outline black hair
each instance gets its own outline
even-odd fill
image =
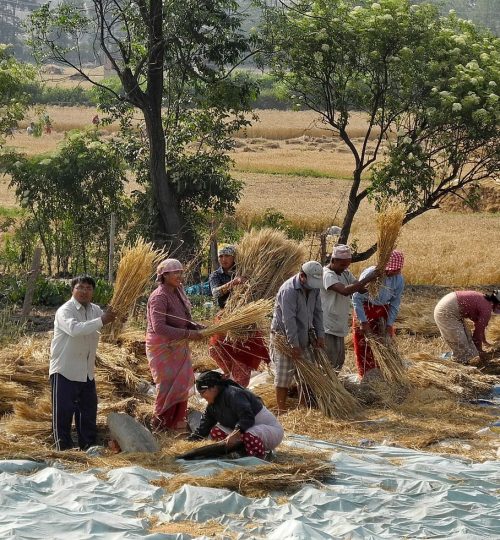
[[[217,371],[206,371],[199,375],[196,381],[196,387],[199,392],[212,387],[217,386],[223,387],[227,386],[231,386],[242,387],[230,379],[224,378],[223,374]]]
[[[497,290],[495,290],[491,292],[493,293],[487,294],[485,294],[484,297],[487,300],[491,302],[493,302],[493,304],[500,304],[500,301],[496,295],[497,295],[499,291]]]
[[[77,284],[87,284],[92,286],[95,291],[96,284],[95,281],[91,276],[85,275],[80,275],[72,279],[71,284],[71,290],[73,290]]]

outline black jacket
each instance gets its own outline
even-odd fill
[[[190,438],[193,439],[200,439],[208,436],[212,428],[218,423],[225,427],[232,429],[239,428],[242,433],[244,432],[255,424],[255,416],[262,410],[263,406],[262,401],[249,390],[236,386],[226,386],[221,388],[219,393],[213,404],[208,405],[203,415],[199,426]]]

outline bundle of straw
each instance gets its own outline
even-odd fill
[[[365,339],[372,352],[385,381],[404,385],[407,383],[407,375],[402,358],[399,353],[395,339],[393,338],[386,339],[379,336],[367,335]]]
[[[360,404],[345,388],[339,380],[335,371],[325,352],[319,348],[309,348],[307,354],[308,358],[301,356],[297,358],[292,355],[291,347],[283,336],[275,335],[274,345],[279,353],[289,357],[293,362],[296,368],[299,381],[302,391],[309,393],[308,397],[315,401],[323,414],[330,418],[347,418],[359,412]]]
[[[216,334],[226,334],[233,340],[246,340],[258,328],[263,326],[266,322],[267,317],[271,314],[274,302],[271,298],[267,300],[259,300],[240,306],[233,311],[224,310],[222,316],[212,325],[202,330],[201,333],[206,338]]]
[[[231,312],[250,302],[263,299],[274,299],[282,283],[299,271],[301,265],[306,259],[305,249],[295,241],[288,239],[283,232],[268,228],[257,230],[253,229],[245,234],[238,244],[237,257],[237,275],[247,277],[247,282],[233,289],[224,310]]]
[[[147,243],[140,237],[134,245],[123,247],[114,286],[114,291],[110,306],[117,315],[117,319],[111,324],[103,328],[102,339],[109,341],[115,340],[121,332],[124,324],[124,320],[129,316],[137,300],[144,292],[153,275],[153,269],[164,257],[163,250],[154,249],[152,243]]]
[[[396,246],[398,237],[401,229],[403,220],[405,216],[405,210],[403,206],[398,204],[387,204],[382,207],[377,216],[377,260],[376,269],[380,272],[380,276],[376,279],[368,284],[367,288],[369,293],[372,298],[376,298],[379,292],[383,282],[383,272],[386,267],[392,252]]]
[[[12,403],[20,400],[27,401],[32,395],[26,387],[11,381],[0,379],[0,415],[12,411]]]
[[[437,359],[427,359],[423,360],[415,359],[409,370],[408,375],[411,382],[416,385],[422,387],[434,386],[465,399],[473,399],[491,392],[492,387],[497,383],[497,377],[484,374],[476,368],[459,364],[455,362],[445,361]]]
[[[169,479],[154,480],[152,483],[172,491],[176,491],[185,484],[222,489],[228,489],[252,497],[263,497],[272,492],[280,491],[288,493],[296,491],[306,483],[313,483],[320,486],[322,482],[332,479],[335,465],[313,458],[306,461],[297,463],[275,463],[263,465],[252,468],[245,468],[227,469],[213,476],[206,477],[186,475],[178,475]]]

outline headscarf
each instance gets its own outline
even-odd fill
[[[394,250],[391,254],[388,262],[385,269],[387,271],[396,271],[402,269],[404,264],[404,254],[400,251]]]
[[[157,277],[156,282],[161,284],[161,276],[166,273],[179,271],[183,271],[183,266],[181,262],[176,259],[170,258],[161,262],[157,267],[157,272],[156,270]],[[192,305],[187,296],[182,285],[176,288],[179,297],[185,307],[188,314],[190,315]]]
[[[227,255],[235,257],[236,253],[236,247],[233,245],[227,245],[218,249],[218,256],[225,255]]]
[[[183,266],[178,259],[168,258],[158,264],[156,273],[157,275],[157,282],[159,279],[163,274],[170,272],[183,271]]]

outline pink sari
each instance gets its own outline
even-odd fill
[[[176,429],[185,427],[187,404],[190,390],[194,383],[194,376],[188,342],[181,338],[186,337],[187,328],[191,325],[190,312],[190,305],[182,290],[170,292],[160,286],[157,290],[153,292],[148,303],[148,330],[146,336],[146,352],[153,379],[156,385],[157,393],[154,409],[153,427],[157,429]]]

